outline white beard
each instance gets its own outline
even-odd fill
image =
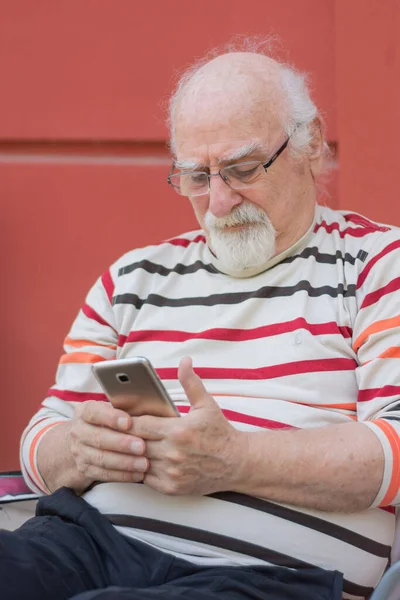
[[[226,217],[217,218],[208,211],[204,219],[204,224],[209,236],[210,244],[222,267],[228,271],[243,271],[260,267],[275,255],[276,232],[266,213],[252,203],[247,202],[241,204]],[[227,231],[223,228],[243,224],[249,224],[245,228],[234,231]]]

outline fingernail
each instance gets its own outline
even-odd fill
[[[119,417],[117,421],[117,424],[118,428],[122,429],[126,429],[128,427],[129,423],[128,418],[126,417]]]
[[[135,467],[136,465],[136,470],[141,471],[145,471],[147,468],[148,463],[146,458],[139,458],[136,462]]]
[[[134,454],[141,454],[143,451],[143,445],[141,442],[137,441],[133,441],[131,444],[131,449]]]
[[[145,474],[136,472],[132,474],[132,478],[135,483],[137,483],[142,482],[144,478],[144,475]]]

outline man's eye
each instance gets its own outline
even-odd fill
[[[230,176],[243,180],[247,180],[251,178],[257,174],[259,169],[259,164],[254,165],[238,165],[230,169]]]
[[[190,182],[197,185],[206,183],[207,181],[207,175],[204,173],[194,173],[187,177],[190,177]]]

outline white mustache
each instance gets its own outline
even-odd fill
[[[222,229],[226,227],[233,227],[238,225],[255,224],[266,224],[270,222],[266,214],[260,209],[250,204],[248,205],[242,205],[233,210],[227,217],[216,217],[211,213],[207,211],[205,218],[205,224],[210,229]]]

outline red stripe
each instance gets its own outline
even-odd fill
[[[28,435],[32,430],[35,427],[43,421],[46,420],[53,418],[52,417],[48,415],[43,417],[34,423],[26,432],[23,438],[22,439],[22,445]],[[42,404],[41,404],[39,408],[48,408]]]
[[[178,238],[167,240],[163,243],[168,243],[177,246],[187,247],[192,243],[197,243],[201,242],[205,243],[206,239],[204,235],[199,235],[192,239]]]
[[[300,429],[294,426],[268,419],[253,416],[226,409],[221,409],[225,417],[230,421],[244,423],[257,426],[268,429],[292,430],[296,430]],[[179,408],[180,413],[184,414],[189,412],[191,407],[186,405]]]
[[[82,392],[78,392],[67,390],[61,390],[50,388],[48,391],[48,396],[54,396],[61,399],[66,401],[83,402],[89,400],[104,401],[108,401],[106,395],[101,393]]]
[[[379,224],[368,219],[364,216],[357,213],[350,213],[343,215],[345,220],[360,225],[364,227],[368,227],[373,229],[376,231],[389,231],[391,228],[387,226],[379,225]]]
[[[43,492],[43,489],[31,476],[26,465],[24,465],[25,467],[26,472],[25,475],[29,480],[33,486],[42,490]],[[36,492],[32,492],[32,490],[31,489],[31,493],[34,493]]]
[[[128,336],[123,335],[119,335],[118,340],[118,345],[119,347],[123,347],[127,341],[128,337]]]
[[[111,274],[109,270],[108,270],[102,275],[101,280],[103,285],[110,303],[111,305],[114,292],[114,287],[115,289],[114,283],[111,277]]]
[[[111,326],[92,308],[87,304],[82,305],[82,312],[89,318],[98,322],[99,324],[104,325],[111,328]]]
[[[384,256],[389,253],[398,248],[400,248],[400,241],[396,241],[390,244],[372,259],[366,266],[362,272],[361,272],[357,282],[357,289],[361,287],[365,280],[372,267]]]
[[[305,373],[354,370],[358,365],[353,359],[337,358],[335,359],[322,359],[293,362],[266,367],[262,367],[254,369],[200,367],[193,370],[203,379],[211,379],[256,380],[269,379],[297,374]],[[177,380],[177,368],[157,368],[157,372],[161,379],[168,380]]]
[[[396,512],[396,507],[394,506],[389,506],[391,505],[383,507],[383,506],[378,507],[379,509],[384,510],[392,514],[395,514]]]
[[[366,295],[361,305],[360,310],[369,306],[377,302],[384,296],[400,289],[400,277],[397,277],[390,282],[385,286]]]
[[[346,338],[352,337],[352,329],[346,326],[338,326],[335,322],[331,322],[318,324],[310,324],[303,318],[299,318],[292,321],[269,325],[251,329],[243,329],[215,328],[199,332],[152,330],[131,331],[128,336],[119,336],[118,345],[122,347],[125,343],[158,341],[167,342],[182,342],[193,339],[207,339],[221,341],[228,341],[237,342],[258,339],[287,333],[302,329],[309,331],[312,335],[335,334],[340,334]]]
[[[339,230],[340,224],[336,222],[328,224],[323,220],[322,222],[315,225],[314,232],[315,234],[322,226],[326,231],[328,233],[332,233],[333,231],[337,231],[342,239],[346,235],[348,235],[359,238],[378,231],[387,231],[390,229],[376,226],[366,227],[359,227],[355,228],[349,227],[343,230]]]
[[[400,386],[386,385],[380,388],[374,388],[359,390],[358,395],[357,402],[363,402],[367,401],[372,400],[379,397],[386,397],[395,396],[400,394]]]

